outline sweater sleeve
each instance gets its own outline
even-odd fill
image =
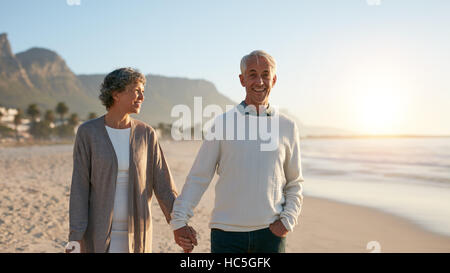
[[[90,149],[87,140],[87,133],[84,126],[80,126],[77,132],[73,153],[73,170],[71,186],[69,209],[69,241],[81,241],[88,225],[89,194],[90,196],[90,172],[91,160]]]
[[[215,173],[218,162],[220,150],[220,140],[204,140],[191,169],[188,175],[184,186],[181,193],[177,198],[175,202],[172,214],[171,226],[173,230],[179,229],[187,224],[189,220],[193,215],[193,210],[198,204],[202,196],[209,185]]]
[[[177,191],[169,167],[159,143],[156,136],[156,133],[152,130],[150,137],[149,149],[150,149],[149,153],[151,156],[151,160],[148,161],[149,166],[146,167],[152,170],[153,190],[158,201],[160,207],[162,211],[165,216],[167,222],[169,223],[171,218],[170,214],[172,210],[174,201],[177,196]]]
[[[281,220],[284,226],[291,232],[296,224],[297,226],[297,218],[299,217],[303,200],[302,189],[302,183],[304,180],[302,174],[301,166],[299,133],[296,125],[294,125],[292,144],[288,153],[286,153],[286,159],[284,166],[286,180],[286,184],[284,188],[285,202],[283,209],[280,215]]]

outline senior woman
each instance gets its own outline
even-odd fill
[[[74,160],[69,210],[70,226],[69,241],[80,243],[81,252],[140,253],[151,252],[152,244],[151,200],[154,193],[168,223],[177,192],[168,166],[153,128],[145,123],[132,118],[129,114],[139,114],[144,98],[144,87],[146,80],[144,75],[131,68],[120,68],[108,74],[102,84],[99,98],[107,110],[107,114],[99,118],[87,121],[78,128],[74,147],[73,160]],[[196,242],[193,229],[190,235],[177,243],[186,250],[192,249],[192,244]],[[65,250],[71,252],[74,248]]]

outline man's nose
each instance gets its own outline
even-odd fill
[[[262,77],[257,77],[256,82],[256,84],[261,85],[265,84],[264,83]]]

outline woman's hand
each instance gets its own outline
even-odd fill
[[[71,241],[66,245],[65,249],[65,253],[81,253],[81,245],[82,241]]]

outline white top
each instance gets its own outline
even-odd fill
[[[297,219],[300,213],[302,202],[302,184],[303,180],[301,168],[299,135],[296,123],[284,115],[276,113],[272,116],[260,116],[248,115],[249,123],[265,121],[267,125],[267,119],[278,118],[279,135],[274,150],[263,151],[261,145],[268,142],[258,138],[254,140],[204,140],[184,185],[182,192],[175,201],[172,214],[171,227],[175,230],[187,224],[189,219],[193,216],[193,212],[216,172],[219,176],[215,189],[215,203],[209,227],[221,229],[227,231],[251,231],[266,228],[279,218],[286,228],[291,231],[297,223]],[[222,115],[216,120],[213,127],[218,128],[218,120],[223,119],[229,120],[231,115],[245,115],[236,107]],[[235,133],[242,124],[235,122],[234,127]]]
[[[118,164],[118,174],[116,184],[116,190],[114,202],[114,206],[112,228],[113,231],[128,231],[128,172],[129,168],[130,146],[130,136],[131,128],[119,129],[112,128],[105,125],[107,131],[114,148]]]

